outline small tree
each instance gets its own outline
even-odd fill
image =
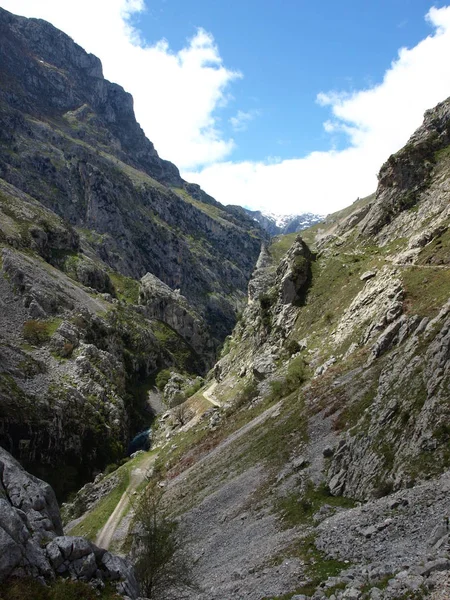
[[[172,411],[173,418],[176,424],[182,426],[191,420],[193,416],[193,412],[185,405],[187,404],[182,403],[174,408]]]
[[[189,562],[183,550],[178,524],[167,516],[162,509],[162,492],[155,483],[151,483],[143,493],[135,508],[135,526],[132,554],[136,575],[140,583],[142,594],[151,599],[178,599],[183,597],[183,592],[196,587],[193,583],[190,573]]]

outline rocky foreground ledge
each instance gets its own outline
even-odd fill
[[[26,472],[10,454],[0,447],[0,582],[16,577],[29,577],[38,578],[43,582],[50,581],[59,576],[68,576],[72,579],[89,583],[101,590],[107,581],[114,584],[119,594],[125,595],[133,600],[139,596],[139,588],[132,567],[126,560],[97,547],[86,539],[79,537],[64,536],[58,506],[54,492],[49,485]]]

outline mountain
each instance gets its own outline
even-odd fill
[[[0,8],[0,245],[2,254],[0,285],[0,443],[29,469],[53,483],[60,498],[109,464],[122,457],[130,439],[150,424],[145,390],[161,369],[169,368],[202,376],[215,361],[218,348],[234,326],[238,312],[245,306],[247,285],[265,235],[255,222],[244,215],[236,216],[195,185],[183,181],[176,166],[160,158],[134,118],[132,97],[119,86],[103,79],[101,62],[74,43],[70,38],[45,21],[21,18]]]
[[[389,158],[380,171],[377,193],[358,201],[301,233],[279,236],[263,249],[249,285],[247,306],[203,387],[183,404],[190,411],[210,403],[202,419],[181,423],[174,411],[161,420],[154,441],[154,481],[163,486],[165,503],[182,528],[186,549],[194,558],[192,572],[202,589],[187,596],[195,600],[241,598],[252,600],[287,598],[307,600],[323,598],[371,600],[442,599],[448,597],[450,578],[450,536],[447,519],[450,478],[450,209],[448,183],[450,171],[450,99],[427,112],[423,123],[403,149]],[[126,518],[114,533],[116,548],[129,522]],[[75,527],[84,529],[83,522],[100,510],[95,503]],[[80,515],[75,505],[69,505],[69,520]],[[87,492],[82,489],[77,500],[82,504]]]
[[[304,213],[297,215],[280,215],[247,209],[235,206],[228,206],[229,209],[232,209],[240,214],[245,214],[258,223],[263,230],[271,237],[278,235],[283,235],[291,233],[299,232],[323,221],[324,217],[310,213]]]
[[[185,565],[194,584],[181,594],[193,600],[265,599],[446,600],[450,586],[450,533],[449,528],[450,448],[450,98],[426,113],[422,124],[405,146],[382,165],[376,192],[301,232],[269,238],[240,207],[223,207],[196,186],[182,181],[175,166],[161,160],[134,120],[131,98],[119,87],[102,79],[100,63],[49,24],[0,12],[0,381],[0,596],[17,597],[90,597],[94,585],[106,599],[116,591],[135,599],[139,593],[131,564],[108,551],[138,558],[138,573],[144,567],[142,522],[137,522],[141,498],[162,509],[164,530],[176,536],[177,555],[189,558]],[[129,439],[151,427],[151,451],[124,457]],[[167,597],[180,598],[176,576],[163,592]],[[69,499],[60,512],[52,490],[36,474],[52,484],[60,501]],[[158,404],[160,412],[155,418],[148,409]]]

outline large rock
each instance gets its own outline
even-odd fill
[[[206,323],[189,305],[185,297],[177,291],[172,289],[151,273],[147,273],[141,280],[139,299],[141,304],[145,306],[145,314],[150,318],[159,320],[167,324],[185,339],[199,355],[212,358],[214,354],[214,348],[207,331]]]
[[[92,579],[101,579],[115,582],[118,591],[133,599],[138,597],[139,589],[132,567],[127,561],[102,550],[84,538],[64,536],[57,502],[52,488],[44,482],[26,472],[12,456],[0,447],[0,582],[11,577],[20,577],[27,576],[44,578],[48,580],[60,575],[68,573],[72,579],[88,582]]]
[[[280,296],[283,304],[297,304],[301,302],[311,275],[311,253],[308,247],[299,235],[280,263],[277,270],[277,282],[279,282]]]

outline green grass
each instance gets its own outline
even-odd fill
[[[127,302],[131,304],[138,304],[139,300],[139,282],[129,277],[127,277],[116,272],[108,272],[109,276],[112,282],[116,292],[118,298]]]
[[[321,349],[323,354],[327,349],[323,342],[328,338],[330,332],[344,313],[354,298],[363,287],[364,283],[360,281],[359,276],[362,271],[373,265],[372,251],[362,251],[357,254],[349,254],[343,253],[337,256],[326,257],[312,262],[312,279],[310,287],[307,293],[305,305],[299,313],[292,338],[299,340],[307,336],[310,338],[310,346],[315,346]],[[332,288],[333,293],[329,294]]]
[[[106,523],[119,502],[123,494],[126,490],[130,482],[130,477],[132,469],[139,466],[140,462],[148,457],[148,453],[136,457],[117,469],[112,476],[119,476],[118,484],[108,495],[103,498],[86,514],[85,518],[70,531],[70,535],[75,536],[79,535],[87,538],[94,542],[98,533]]]
[[[119,484],[90,511],[83,520],[70,531],[70,535],[75,536],[80,535],[94,542],[98,533],[106,523],[119,502],[129,483],[129,471],[126,469],[118,469],[117,472],[119,475]]]
[[[435,317],[450,296],[450,269],[438,269],[428,268],[412,267],[403,269],[401,276],[402,282],[405,289],[405,305],[409,314],[416,314],[422,317]]]
[[[304,564],[305,573],[309,580],[307,584],[298,588],[291,592],[280,596],[266,598],[265,600],[289,600],[295,595],[303,594],[308,596],[312,596],[319,585],[330,577],[334,577],[338,575],[345,569],[349,568],[350,564],[331,558],[329,558],[315,546],[315,534],[310,534],[305,537],[298,540],[294,545],[289,548],[289,556],[294,556],[300,559]]]
[[[152,321],[151,327],[154,334],[157,339],[166,351],[170,353],[174,360],[179,370],[190,372],[194,372],[197,359],[197,356],[193,350],[183,338],[168,325],[164,322],[154,320],[156,321]]]
[[[206,214],[210,217],[221,222],[226,225],[230,227],[235,227],[227,218],[227,213],[219,208],[219,207],[201,202],[191,197],[185,189],[179,188],[172,188],[173,192],[185,201],[194,206],[201,211]]]
[[[423,248],[419,255],[419,264],[444,265],[450,266],[450,229],[448,229],[433,240]]]
[[[120,600],[121,596],[118,595],[113,588],[112,584],[108,583],[99,593],[86,583],[75,581],[61,577],[58,578],[44,586],[39,580],[32,578],[24,578],[12,579],[2,582],[0,592],[0,600],[77,600],[81,599],[88,600]]]
[[[293,233],[291,234],[281,235],[274,237],[269,247],[269,252],[275,264],[278,265],[281,259],[287,252],[290,248],[294,242],[298,234],[299,233]]]
[[[356,505],[354,500],[340,496],[332,496],[329,492],[328,488],[323,484],[316,487],[310,481],[305,491],[300,495],[297,493],[293,492],[279,499],[275,506],[277,511],[281,518],[284,527],[289,528],[302,524],[312,524],[312,516],[325,504],[335,507],[348,508],[352,508]]]

